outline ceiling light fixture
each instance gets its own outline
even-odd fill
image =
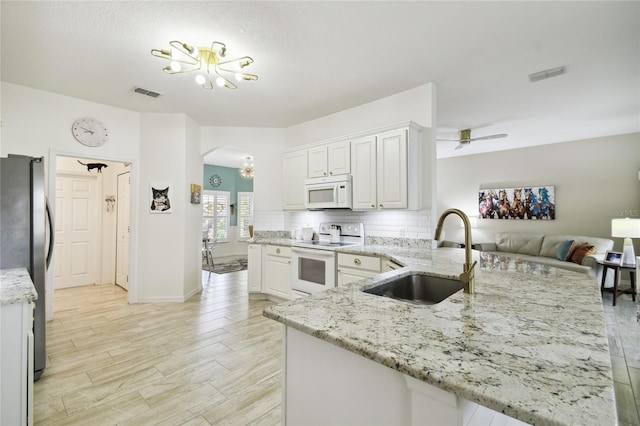
[[[250,81],[259,79],[257,75],[246,73],[242,70],[254,62],[252,58],[248,56],[226,60],[226,45],[220,42],[214,41],[210,47],[196,47],[180,41],[170,41],[171,49],[151,49],[151,55],[170,61],[162,70],[168,74],[196,73],[195,81],[202,87],[209,90],[216,86],[234,89],[238,88],[228,77],[233,77],[237,81]]]
[[[528,75],[530,82],[534,82],[549,78],[558,76],[566,73],[566,66],[562,66],[556,68],[545,70]]]
[[[240,175],[244,178],[247,179],[252,179],[254,176],[254,165],[252,161],[251,163],[251,157],[246,157],[246,160],[243,166],[239,170]]]

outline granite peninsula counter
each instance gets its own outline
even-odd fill
[[[25,268],[14,268],[10,269],[0,269],[0,305],[7,305],[17,303],[29,302],[37,299],[37,293],[28,272]]]
[[[599,285],[593,277],[537,264],[522,262],[474,251],[474,259],[480,261],[476,266],[476,292],[472,295],[459,292],[438,304],[429,306],[416,305],[364,293],[359,290],[414,272],[456,278],[461,271],[465,250],[442,248],[432,251],[379,246],[358,246],[339,249],[341,253],[388,256],[406,267],[299,299],[268,307],[264,315],[300,332],[336,346],[457,396],[530,424],[568,424],[597,425],[618,424],[609,352]]]

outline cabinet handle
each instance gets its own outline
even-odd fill
[[[333,174],[332,170],[331,172],[329,172],[330,175],[334,175]]]
[[[379,208],[383,208],[384,207],[383,204],[378,205],[381,207]]]
[[[282,253],[281,252],[281,251],[278,247],[276,250],[277,255],[278,254]]]
[[[361,264],[361,260],[359,258],[355,258],[354,260],[354,264],[359,265]]]
[[[370,207],[375,208],[375,205],[373,204],[370,205],[372,206]]]
[[[328,174],[325,172],[323,172],[323,175],[325,176]]]

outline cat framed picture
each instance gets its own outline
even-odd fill
[[[193,183],[191,185],[191,203],[194,204],[200,204],[201,202],[201,185],[200,185]]]
[[[150,196],[150,205],[149,212],[153,214],[164,214],[171,213],[171,184],[167,182],[151,182],[149,194]]]

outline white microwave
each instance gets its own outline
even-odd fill
[[[333,176],[309,179],[305,180],[305,208],[310,209],[351,208],[352,204],[351,179],[351,175],[345,175],[341,176]]]

